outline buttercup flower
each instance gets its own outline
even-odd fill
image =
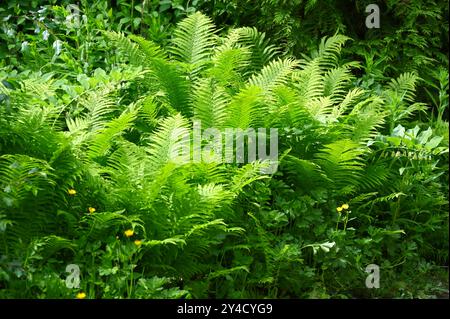
[[[82,292],[81,292],[76,295],[76,299],[82,299],[86,298],[86,293]]]
[[[343,209],[347,210],[349,207],[349,205],[347,204],[343,204],[342,207]]]
[[[90,214],[94,213],[96,210],[95,208],[91,207],[88,208]]]
[[[124,233],[126,237],[130,237],[134,235],[134,231],[130,229],[129,229],[124,232]]]
[[[336,209],[339,213],[342,212],[343,208],[341,207],[337,207]]]
[[[76,194],[77,193],[75,189],[69,189],[68,192],[68,194],[72,196]]]
[[[142,243],[142,241],[140,240],[135,240],[134,243],[136,246],[140,246]]]

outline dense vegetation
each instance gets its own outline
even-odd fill
[[[366,29],[364,7],[372,1],[303,1],[263,0],[258,7],[251,1],[80,1],[76,7],[69,1],[5,1],[0,6],[0,298],[412,298],[434,298],[448,294],[448,145],[448,3],[432,1],[383,1],[381,29]],[[194,121],[201,121],[203,128],[278,128],[278,169],[270,174],[261,174],[268,162],[222,163],[211,161],[182,161],[170,155],[180,146],[179,135],[195,136]],[[380,265],[380,288],[368,289],[365,284],[368,264]],[[80,287],[71,287],[67,265],[77,265],[80,270]],[[216,147],[225,141],[201,141]]]

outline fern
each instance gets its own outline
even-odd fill
[[[270,44],[269,40],[265,39],[265,34],[260,32],[256,28],[245,27],[239,28],[232,31],[229,38],[232,39],[236,38],[238,43],[250,48],[252,53],[250,59],[252,63],[252,71],[255,72],[259,71],[271,61],[273,60],[275,56],[279,53],[279,49],[273,45]]]
[[[174,33],[173,46],[171,47],[171,51],[178,59],[180,61],[187,64],[188,71],[192,76],[205,67],[206,62],[207,62],[212,54],[212,49],[215,42],[214,27],[210,19],[200,13],[194,13],[179,23]]]
[[[36,240],[32,241],[29,245],[26,258],[24,265],[26,267],[28,262],[32,261],[34,259],[41,259],[45,260],[47,259],[60,250],[64,249],[68,249],[74,252],[77,247],[73,242],[67,239],[57,236],[52,235],[43,237]]]
[[[397,79],[392,79],[390,83],[388,83],[387,88],[388,91],[393,93],[397,96],[404,100],[409,102],[413,102],[415,94],[414,94],[417,81],[420,79],[415,73],[403,73]]]
[[[339,104],[334,106],[333,109],[332,113],[333,117],[337,119],[339,117],[347,111],[350,106],[357,102],[360,97],[364,94],[364,91],[358,88],[354,88],[347,93],[344,98]]]
[[[167,60],[167,56],[162,52],[158,46],[151,42],[136,36],[131,37],[137,44],[133,42],[122,34],[109,32],[107,34],[111,39],[115,40],[116,45],[124,52],[128,55],[130,62],[134,65],[146,68],[151,72],[147,76],[147,80],[145,84],[154,92],[162,91],[163,95],[163,100],[173,109],[184,112],[188,111],[188,95],[189,85],[182,73],[176,65]]]
[[[193,112],[194,116],[193,119],[201,121],[202,128],[222,128],[224,125],[227,118],[227,111],[228,97],[224,90],[210,79],[203,79],[198,82],[197,86],[194,90],[192,105],[194,110]]]
[[[224,126],[234,128],[246,129],[257,123],[257,114],[261,111],[260,109],[262,94],[262,88],[255,86],[248,86],[242,90],[232,98],[228,107],[228,115]]]
[[[352,76],[349,68],[340,67],[333,69],[329,70],[325,75],[324,80],[324,96],[330,96],[330,98],[334,104],[342,102],[346,96],[347,92],[347,87],[352,80]]]
[[[146,231],[143,226],[143,222],[139,216],[135,215],[126,216],[123,211],[109,212],[102,212],[89,215],[83,217],[82,220],[84,222],[88,225],[88,230],[89,231],[85,232],[86,240],[90,240],[97,239],[101,238],[112,231],[114,235],[115,234],[122,229],[131,228],[139,232],[145,237]]]
[[[69,118],[66,120],[70,131],[74,133],[76,132],[85,130],[93,132],[103,128],[109,117],[115,108],[116,104],[111,95],[112,87],[107,87],[102,89],[90,92],[87,96],[83,97],[79,100],[80,105],[86,109],[87,113],[83,119],[77,123],[75,119]]]
[[[216,48],[215,54],[212,58],[212,67],[207,70],[207,74],[215,79],[222,87],[229,87],[236,90],[243,84],[246,76],[245,71],[250,64],[250,50],[247,48],[230,48],[224,49]]]
[[[163,98],[174,110],[188,114],[189,108],[189,84],[175,65],[162,60],[154,60],[151,67],[152,74],[157,84],[156,88],[164,93]]]
[[[389,119],[390,129],[392,131],[395,125],[399,124],[403,120],[408,118],[416,112],[419,111],[425,111],[427,108],[426,104],[422,103],[415,103],[411,104],[414,100],[416,83],[420,78],[414,73],[405,73],[400,75],[397,79],[393,79],[387,86],[384,92]]]
[[[364,150],[361,149],[358,144],[349,140],[340,140],[324,146],[324,148],[316,155],[316,161],[329,179],[333,180],[333,187],[336,189],[344,188],[348,186],[357,185],[359,180],[361,177],[364,166],[362,159],[362,155],[364,154]]]
[[[138,45],[132,41],[122,33],[107,31],[103,34],[110,40],[118,47],[119,47],[122,52],[126,53],[129,58],[130,62],[134,65],[143,65],[145,62],[145,56],[144,52],[140,49]]]
[[[298,64],[295,60],[289,59],[284,60],[280,60],[272,61],[261,70],[259,74],[253,75],[249,81],[250,85],[258,86],[266,92],[270,92],[274,88],[282,84],[286,84],[289,79],[289,75],[293,72],[295,68]]]
[[[184,141],[183,138],[189,137],[189,133],[187,129],[187,121],[179,114],[166,119],[161,124],[159,129],[149,140],[150,144],[147,150],[150,156],[149,162],[152,171],[157,172],[161,167],[170,162],[177,163],[184,163],[175,161],[179,154],[178,152],[182,150]]]
[[[111,146],[111,141],[116,138],[131,126],[132,122],[136,119],[137,111],[132,109],[127,112],[123,112],[118,118],[113,120],[104,126],[106,127],[101,130],[95,135],[90,143],[88,154],[89,157],[93,158],[105,156],[107,151]]]
[[[320,98],[323,94],[323,83],[322,72],[319,65],[318,61],[314,60],[306,65],[301,71],[295,73],[293,77],[295,87],[298,89],[298,93],[302,100],[306,102],[308,100]]]
[[[350,38],[346,36],[338,34],[336,34],[328,38],[326,37],[322,38],[321,42],[317,51],[315,51],[312,55],[313,58],[318,60],[321,67],[325,69],[329,68],[333,68],[338,66],[339,58],[342,46],[347,42]]]

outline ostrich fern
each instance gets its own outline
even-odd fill
[[[274,297],[304,294],[304,273],[291,270],[326,261],[323,256],[311,255],[299,247],[325,247],[325,253],[330,253],[331,241],[329,229],[337,229],[329,212],[337,202],[349,198],[370,199],[378,194],[385,203],[399,199],[388,194],[402,194],[389,181],[399,170],[373,148],[381,134],[424,106],[414,102],[414,90],[418,77],[408,73],[391,82],[379,96],[352,86],[357,63],[341,63],[340,52],[348,38],[339,34],[322,40],[317,51],[301,59],[282,57],[278,48],[270,44],[263,34],[252,28],[238,28],[220,36],[208,17],[196,12],[180,23],[167,49],[141,37],[105,31],[123,57],[121,67],[131,72],[127,77],[97,84],[63,101],[58,95],[62,87],[52,77],[23,79],[14,90],[0,84],[0,94],[6,96],[0,102],[0,251],[9,260],[18,260],[30,272],[45,266],[57,274],[60,266],[49,256],[57,256],[91,270],[87,289],[93,298],[113,293],[131,298],[151,284],[167,284],[176,297],[186,293],[175,289],[181,283],[195,297],[208,297],[208,293],[224,296],[258,297],[262,294]],[[201,121],[202,128],[234,129],[279,128],[279,171],[269,175],[260,175],[265,162],[241,163],[192,162],[172,156],[181,146],[180,137],[192,137],[195,121]],[[116,272],[127,279],[125,288],[114,282]],[[232,279],[237,287],[211,292],[212,287],[226,287]]]

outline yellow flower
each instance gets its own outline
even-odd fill
[[[336,209],[339,213],[342,212],[343,208],[341,207],[337,207]]]
[[[343,209],[347,210],[349,207],[349,205],[347,204],[343,204],[342,207]]]
[[[69,189],[68,192],[68,194],[73,196],[74,195],[77,193],[75,189]]]
[[[134,235],[134,231],[130,229],[129,229],[124,232],[124,233],[126,237],[130,237]]]
[[[81,292],[76,295],[76,299],[82,299],[86,298],[86,293],[82,292]]]
[[[91,207],[88,208],[90,214],[94,213],[96,210],[95,208]]]
[[[136,246],[140,246],[142,243],[142,241],[140,240],[135,240],[134,243]]]

